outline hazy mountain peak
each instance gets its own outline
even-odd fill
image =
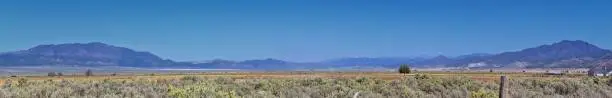
[[[510,52],[505,52],[500,54],[489,56],[485,58],[470,58],[462,60],[471,62],[469,63],[480,62],[485,62],[497,65],[506,65],[518,62],[525,62],[531,64],[529,67],[538,67],[547,66],[551,64],[558,63],[565,63],[565,65],[569,64],[567,60],[578,58],[600,58],[605,55],[611,53],[609,50],[602,49],[594,45],[584,41],[580,40],[564,40],[559,42],[547,45],[542,45],[537,47],[524,49],[520,51]],[[564,65],[562,64],[555,64],[558,65]],[[565,60],[567,62],[561,62]],[[580,65],[574,65],[577,66],[582,66]]]
[[[473,54],[461,55],[454,58],[458,59],[471,58],[477,58],[484,57],[492,55],[493,54],[483,53],[471,53]]]
[[[437,56],[431,59],[449,59],[449,57],[443,55],[439,55]]]
[[[271,58],[267,58],[265,59],[253,60],[249,60],[241,61],[244,63],[286,63],[286,61],[275,59]]]
[[[584,41],[580,40],[573,40],[575,41],[569,40],[564,40],[550,45],[548,46],[563,48],[595,48],[600,49],[600,48],[594,45]]]
[[[100,46],[113,46],[111,45],[100,42],[90,42],[85,44],[87,45]]]
[[[567,43],[578,44],[590,44],[588,42],[581,40],[563,40],[559,42],[556,43],[559,44]]]
[[[538,47],[525,49],[521,51],[516,52],[514,53],[519,53],[523,52],[526,55],[530,54],[533,55],[555,56],[559,57],[570,56],[582,56],[595,55],[602,56],[611,51],[603,49],[602,49],[594,45],[580,40],[573,41],[567,40],[565,40],[560,42],[548,45],[543,45]]]
[[[213,64],[222,65],[227,64],[231,64],[229,65],[236,63],[235,61],[226,60],[220,59],[213,59],[215,60],[211,60],[205,63]]]
[[[55,50],[62,49],[88,49],[105,48],[111,48],[124,49],[128,49],[126,48],[118,47],[106,44],[99,42],[91,42],[89,43],[73,43],[57,44],[53,44],[39,45],[29,49],[27,50],[34,51],[38,50],[55,49]]]
[[[56,64],[63,65],[98,65],[121,66],[149,66],[166,65],[173,62],[168,60],[164,60],[157,56],[148,52],[140,52],[136,51],[126,48],[113,46],[99,42],[92,42],[90,43],[77,43],[55,44],[39,45],[29,49],[11,53],[13,54],[6,54],[1,56],[1,59],[7,59],[3,65],[11,64],[30,65],[52,65]],[[24,59],[17,61],[13,61],[10,59]]]

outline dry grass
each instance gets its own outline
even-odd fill
[[[59,77],[33,76],[10,78],[11,82],[0,88],[0,97],[17,98],[66,98],[73,97],[80,98],[84,97],[123,98],[195,98],[206,96],[214,98],[246,97],[253,98],[290,98],[294,97],[307,98],[344,98],[349,97],[356,92],[361,92],[365,98],[462,98],[468,97],[473,98],[495,98],[499,76],[503,75],[508,76],[507,89],[507,95],[513,98],[552,98],[563,97],[602,98],[612,98],[612,87],[608,78],[587,78],[583,75],[578,74],[558,75],[548,75],[537,73],[496,73],[474,72],[423,72],[412,74],[401,74],[390,72],[212,72],[209,73],[150,74],[109,76],[65,76]]]
[[[487,82],[491,82],[498,81],[500,76],[504,75],[511,79],[550,79],[565,78],[569,79],[576,78],[582,78],[586,76],[578,74],[565,75],[563,76],[546,75],[539,73],[499,73],[477,72],[422,72],[411,74],[402,74],[391,72],[212,72],[210,73],[193,73],[187,74],[183,73],[179,74],[171,74],[151,75],[149,74],[139,75],[99,76],[63,76],[59,77],[37,76],[33,76],[19,77],[21,78],[25,78],[29,80],[80,80],[84,79],[91,80],[104,80],[108,79],[113,80],[123,80],[146,79],[154,80],[161,79],[179,79],[186,76],[195,76],[199,77],[212,78],[223,77],[237,79],[294,79],[317,78],[343,79],[360,78],[364,77],[367,78],[375,78],[385,80],[398,80],[403,78],[407,76],[413,76],[417,74],[427,74],[433,77],[440,77],[444,78],[457,77],[467,77],[474,80],[482,81]],[[2,81],[7,79],[0,79],[0,85],[4,84]]]

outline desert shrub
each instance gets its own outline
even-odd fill
[[[13,80],[12,79],[8,79],[4,81],[3,84],[1,84],[0,85],[2,85],[2,89],[3,88],[7,88],[12,86],[13,84]]]
[[[183,81],[196,82],[202,80],[200,77],[194,76],[185,76],[180,79]]]
[[[470,97],[471,98],[498,98],[498,94],[496,92],[488,90],[481,89],[477,91],[472,91]]]
[[[218,77],[215,79],[215,83],[222,84],[230,84],[234,83],[235,79],[224,77]]]
[[[429,75],[425,74],[417,74],[413,77],[416,79],[422,80],[423,79],[429,79],[433,78]]]
[[[608,78],[607,83],[608,86],[612,86],[612,79]]]
[[[19,78],[17,82],[18,84],[16,85],[21,86],[26,86],[28,84],[28,80],[24,78],[20,78],[20,80]]]
[[[151,79],[135,77],[131,79],[121,80],[104,79],[102,80],[64,80],[58,81],[18,79],[15,83],[8,81],[0,88],[0,97],[7,98],[90,98],[94,97],[111,98],[231,98],[236,98],[240,97],[253,98],[345,98],[351,98],[355,93],[359,92],[359,98],[493,98],[498,96],[497,91],[500,87],[494,82],[489,82],[477,81],[464,77],[459,76],[455,77],[434,77],[423,74],[418,74],[398,80],[384,80],[377,78],[359,77],[361,78],[341,78],[337,79],[323,78],[285,79],[239,79],[223,77],[215,78],[205,78],[194,76],[187,76],[177,79]],[[568,97],[572,98],[576,97],[587,98],[610,98],[612,94],[612,86],[609,85],[609,79],[599,78],[586,78],[582,79],[508,79],[505,94],[510,98],[549,98]]]
[[[612,90],[609,86],[606,85],[603,79],[597,78],[585,78],[580,80],[570,79],[558,79],[550,80],[534,79],[530,79],[512,80],[509,82],[508,91],[509,95],[515,97],[564,97],[562,96],[569,97],[575,97],[594,98],[598,98],[611,97],[612,95],[610,93]]]

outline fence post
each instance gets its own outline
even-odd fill
[[[505,98],[504,95],[504,87],[506,79],[506,76],[501,76],[500,78],[500,82],[499,86],[500,84],[499,93],[499,98]]]

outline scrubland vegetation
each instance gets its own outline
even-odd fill
[[[8,98],[121,98],[127,97],[132,98],[252,98],[274,98],[278,97],[287,98],[349,98],[359,91],[359,98],[481,98],[496,98],[499,87],[496,81],[480,81],[465,77],[439,77],[422,74],[403,76],[399,79],[385,80],[378,78],[291,78],[269,79],[242,79],[223,77],[217,77],[185,76],[173,79],[159,78],[143,78],[137,77],[125,79],[91,79],[87,76],[77,80],[61,79],[38,80],[23,78],[15,78],[5,79],[0,91],[0,96]],[[606,78],[559,78],[539,79],[535,78],[517,79],[510,77],[507,82],[505,95],[509,98],[548,98],[552,97],[612,98],[612,81]]]

